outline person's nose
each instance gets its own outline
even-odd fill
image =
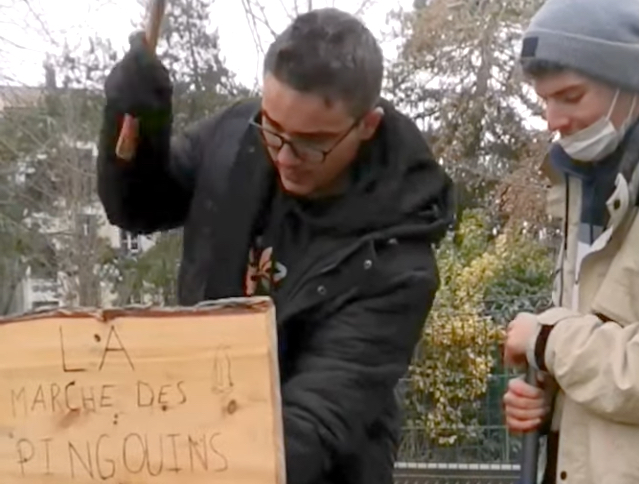
[[[277,163],[283,166],[292,167],[299,166],[301,162],[289,144],[284,144],[277,154]]]
[[[569,131],[570,119],[565,112],[565,110],[560,107],[554,101],[550,101],[546,104],[545,113],[545,117],[548,129],[551,132],[556,132],[560,133]]]

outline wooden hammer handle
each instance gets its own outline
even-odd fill
[[[116,154],[118,158],[128,161],[132,159],[137,148],[137,144],[139,124],[137,119],[126,113],[124,118],[119,138],[116,147]],[[148,49],[153,53],[155,53],[160,33],[160,29],[166,8],[166,0],[150,0],[149,7],[149,14],[145,32],[145,37]]]

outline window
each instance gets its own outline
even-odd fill
[[[131,233],[120,229],[120,246],[121,250],[127,254],[136,254],[140,252],[141,248],[141,240],[140,235]]]
[[[32,306],[32,310],[37,311],[41,311],[51,309],[58,308],[60,305],[58,301],[50,300],[46,300],[42,301],[39,301],[33,302]]]
[[[97,234],[97,227],[98,225],[96,216],[91,214],[76,214],[76,220],[77,232],[83,237],[89,237],[94,238]]]

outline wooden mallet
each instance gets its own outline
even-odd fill
[[[118,158],[128,161],[132,159],[135,153],[137,146],[139,123],[133,116],[126,114],[124,118],[119,138],[116,147],[116,154]],[[160,33],[160,30],[166,7],[167,0],[149,0],[148,17],[145,33],[146,43],[151,52],[155,53]]]

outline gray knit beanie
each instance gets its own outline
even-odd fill
[[[632,91],[639,92],[639,0],[547,0],[534,16],[524,36],[521,52],[521,61],[541,60],[552,62],[608,83],[616,87]]]

